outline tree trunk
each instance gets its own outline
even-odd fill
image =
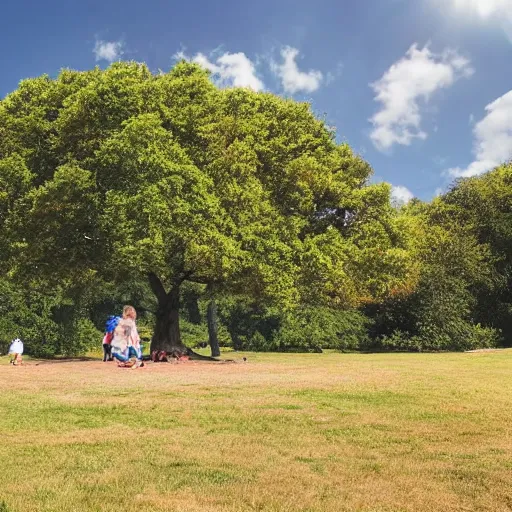
[[[182,344],[179,323],[179,304],[180,284],[175,284],[171,289],[169,293],[159,297],[159,302],[157,311],[155,328],[151,343],[150,353],[156,351],[163,351],[168,353],[187,354],[187,348]]]
[[[209,340],[209,345],[210,343],[212,357],[220,357],[220,350],[218,338],[217,308],[216,302],[214,298],[208,303],[207,313],[207,317]]]
[[[192,287],[186,287],[182,293],[182,302],[187,314],[188,321],[195,325],[201,325],[201,314],[198,302],[200,295],[196,289]]]
[[[158,301],[158,308],[156,314],[156,319],[155,328],[151,343],[150,350],[151,354],[158,353],[164,353],[168,356],[173,357],[178,357],[186,355],[193,359],[206,360],[213,360],[215,359],[197,354],[182,343],[179,322],[180,292],[181,285],[186,276],[175,280],[170,291],[167,293],[160,279],[153,272],[148,275],[151,288]]]

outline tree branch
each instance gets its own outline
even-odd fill
[[[153,292],[157,298],[159,303],[165,302],[167,298],[167,294],[163,285],[161,281],[155,273],[151,272],[148,275],[149,284]]]
[[[195,277],[191,277],[187,278],[188,281],[194,283],[212,286],[218,283],[222,283],[222,280],[204,277],[198,276],[193,276]]]
[[[194,271],[188,270],[190,271],[183,271],[183,273],[177,277],[172,280],[173,286],[180,286],[184,281],[189,280],[192,275],[193,275]]]

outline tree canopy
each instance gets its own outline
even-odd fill
[[[77,306],[125,285],[146,281],[155,296],[156,320],[153,347],[168,350],[183,346],[179,327],[181,295],[186,282],[205,288],[212,297],[244,297],[284,313],[301,310],[307,318],[338,318],[303,308],[327,308],[331,311],[364,311],[374,316],[383,333],[406,332],[411,336],[443,336],[420,326],[439,318],[442,285],[452,299],[456,292],[464,321],[504,329],[510,319],[511,257],[510,166],[484,177],[458,183],[449,194],[428,204],[417,202],[399,210],[390,204],[390,185],[370,183],[372,168],[345,143],[337,144],[335,135],[312,111],[309,104],[240,88],[220,89],[212,84],[206,71],[194,64],[180,61],[169,73],[152,74],[144,64],[129,62],[84,72],[64,70],[54,79],[47,76],[22,81],[17,89],[0,102],[0,264],[8,286],[50,288]],[[407,319],[389,321],[390,314],[403,302],[418,304]],[[491,295],[496,307],[491,315],[484,306]],[[295,325],[288,315],[287,326]]]

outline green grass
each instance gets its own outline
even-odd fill
[[[185,363],[152,365],[136,371],[118,369],[112,364],[93,361],[47,362],[28,361],[24,367],[10,367],[7,358],[0,358],[0,465],[2,472],[0,511],[277,511],[501,511],[512,510],[512,384],[512,350],[492,353],[460,354],[331,354],[315,355],[247,354],[246,364]]]

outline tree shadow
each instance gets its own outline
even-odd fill
[[[102,359],[93,357],[79,356],[81,357],[63,357],[48,359],[34,359],[27,364],[33,364],[37,366],[43,364],[47,364],[51,365],[55,364],[75,362],[102,362]]]

